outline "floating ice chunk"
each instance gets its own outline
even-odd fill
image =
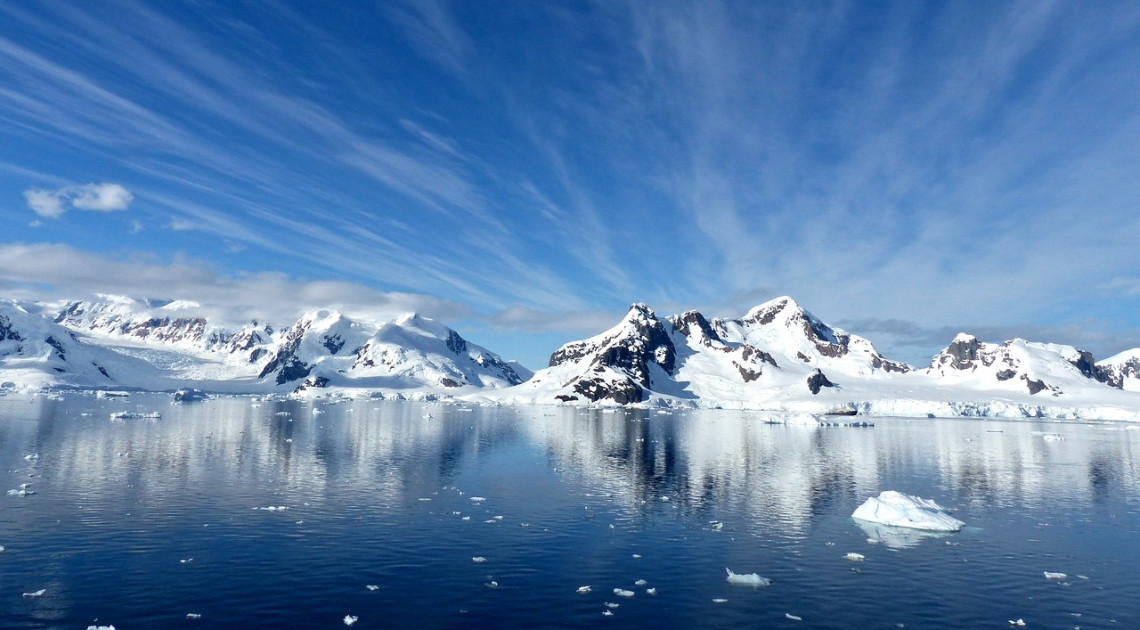
[[[718,531],[722,530],[724,525],[723,522],[714,520],[709,522],[710,525],[713,530]]]
[[[634,553],[636,554],[632,554],[632,558],[637,559],[643,558],[641,554],[638,554]]]
[[[116,630],[115,626],[111,625],[89,625],[86,630]]]
[[[346,615],[343,619],[344,624],[347,626],[351,626],[358,621],[358,617],[351,615]]]
[[[643,586],[648,583],[647,582],[647,581],[643,579],[639,579],[633,583],[637,586]]]
[[[862,561],[865,559],[865,555],[853,552],[850,552],[845,555],[846,559],[853,561]]]
[[[3,545],[0,545],[0,552],[3,552],[5,549]]]
[[[499,583],[498,582],[494,580],[490,580],[490,581],[484,584],[485,587],[493,589],[498,587]]]
[[[621,597],[625,597],[629,598],[634,597],[635,593],[632,591],[618,588],[613,589],[613,593]]]
[[[713,598],[712,601],[713,603],[722,604],[727,602],[728,600],[724,598]]]
[[[186,618],[188,620],[200,620],[202,616],[201,614],[195,613],[187,613]]]
[[[11,496],[24,497],[34,495],[37,493],[35,491],[24,488],[18,488],[16,489],[11,489],[7,491],[7,494]]]
[[[603,616],[613,616],[613,612],[612,611],[607,609],[606,611],[605,609],[602,613]]]
[[[419,498],[418,501],[423,502],[428,502],[432,501],[432,498]]]
[[[184,564],[185,564],[193,562],[193,558],[188,558],[184,559],[180,559],[179,563]]]
[[[793,621],[802,621],[802,617],[789,613],[785,613],[785,618],[786,618]]]
[[[477,496],[473,496],[469,498],[469,500],[475,503],[480,503],[486,501],[486,497]]]
[[[461,519],[461,520],[466,521],[470,521],[471,517],[469,516],[463,516]]]
[[[852,516],[856,519],[896,527],[900,527],[931,531],[940,531],[951,532],[958,531],[964,526],[963,522],[947,515],[943,508],[934,501],[893,491],[884,491],[877,497],[870,498],[855,510]]]
[[[379,586],[377,585],[370,584],[365,587],[370,591],[375,591],[379,590]]]
[[[736,574],[726,567],[727,578],[725,579],[730,583],[736,585],[744,585],[760,587],[763,586],[768,586],[772,583],[770,579],[762,577],[756,573],[746,574]]]
[[[619,603],[610,602],[606,602],[603,604],[609,608],[614,608],[621,607]]]
[[[1018,620],[1009,620],[1008,622],[1010,626],[1015,627],[1024,627],[1028,624],[1021,618],[1016,619]]]
[[[39,459],[40,455],[38,453],[35,453],[27,455],[24,458],[25,461],[34,461]]]
[[[41,597],[46,594],[46,589],[42,589],[32,592],[26,592],[21,595],[25,598],[34,598]]]
[[[163,414],[156,412],[148,412],[144,413],[138,412],[131,412],[121,411],[111,413],[109,417],[113,420],[134,419],[160,419]]]
[[[584,585],[577,588],[577,594],[587,594],[591,592],[592,588],[588,585]]]
[[[476,557],[472,557],[472,561],[476,563],[481,563],[486,562],[486,558],[481,556],[474,556]]]
[[[1044,574],[1045,579],[1050,580],[1062,580],[1068,578],[1067,574],[1060,572],[1051,572],[1045,571]]]
[[[285,511],[289,509],[287,506],[268,506],[264,507],[256,507],[252,509],[257,510],[274,512],[281,511]]]
[[[646,594],[651,596],[655,596],[657,595],[657,591],[656,587],[654,587],[646,589]]]

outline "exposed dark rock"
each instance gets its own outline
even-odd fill
[[[322,337],[321,342],[324,347],[333,355],[335,355],[342,349],[345,344],[345,340],[339,335],[326,335]]]
[[[957,338],[949,344],[943,354],[947,355],[952,359],[951,366],[955,369],[962,370],[969,369],[974,367],[974,363],[978,358],[979,343],[976,337],[970,336],[965,338]]]
[[[998,381],[1005,381],[1009,380],[1013,378],[1017,375],[1017,371],[1008,369],[996,373],[996,377]]]
[[[1030,395],[1034,395],[1046,389],[1047,385],[1040,379],[1034,380],[1023,374],[1021,378],[1025,381]]]
[[[699,332],[699,338],[704,345],[710,345],[710,341],[723,342],[721,337],[708,321],[700,312],[693,310],[684,313],[680,316],[674,316],[670,321],[677,330],[687,337],[692,337]]]
[[[446,341],[446,344],[449,350],[458,355],[467,352],[467,343],[455,330],[449,330],[449,335]]]
[[[619,404],[637,403],[642,401],[644,391],[642,387],[628,378],[616,382],[600,378],[587,378],[576,381],[574,391],[584,396],[593,403],[605,399],[609,399]]]
[[[316,376],[305,380],[304,382],[294,389],[293,393],[300,393],[311,388],[323,388],[327,386],[329,382],[328,377]],[[281,382],[279,379],[279,385]]]
[[[758,379],[763,374],[762,369],[753,370],[744,366],[734,361],[733,364],[737,369],[745,383],[752,382]]]
[[[554,397],[557,399],[564,402],[568,402],[578,400],[578,396],[561,394]]]
[[[22,341],[24,340],[16,330],[10,320],[5,316],[0,315],[0,341],[9,340],[18,341]]]
[[[830,381],[823,373],[820,369],[816,369],[814,373],[809,376],[807,380],[807,386],[813,395],[817,395],[823,387],[835,387],[835,384]]]
[[[44,341],[53,348],[56,355],[60,360],[66,361],[66,353],[62,344],[51,336],[48,336]]]
[[[440,384],[445,387],[454,388],[461,387],[461,383],[448,377],[444,377],[440,379]]]
[[[742,346],[742,360],[753,363],[755,358],[765,363],[767,363],[775,367],[778,367],[776,360],[768,353],[746,344],[747,345]]]

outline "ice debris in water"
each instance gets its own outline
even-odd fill
[[[647,595],[654,596],[656,596],[657,592],[656,586],[651,588],[648,588],[646,591]]]
[[[592,589],[590,585],[587,585],[578,587],[576,592],[579,594],[586,594],[590,593]]]
[[[612,611],[607,609],[606,611],[605,609],[602,613],[603,616],[613,616],[613,612]]]
[[[89,625],[86,630],[116,630],[115,625]]]
[[[786,618],[793,621],[802,621],[802,617],[789,613],[785,613],[785,618]]]
[[[713,598],[711,602],[719,604],[726,603],[728,600],[724,598]]]
[[[25,598],[32,598],[41,597],[46,594],[46,589],[42,589],[32,592],[26,592],[21,595]]]
[[[365,587],[370,591],[375,591],[379,590],[379,586],[377,585],[370,584]]]
[[[1050,580],[1062,580],[1068,578],[1067,574],[1060,572],[1051,572],[1045,571],[1044,574],[1045,579]]]
[[[957,532],[964,526],[963,522],[946,514],[944,509],[934,501],[894,491],[883,491],[879,496],[870,498],[855,510],[851,517],[861,520],[896,527],[900,527],[931,531]]]
[[[637,586],[643,586],[648,583],[647,582],[647,581],[643,579],[638,580],[633,583]]]
[[[24,458],[25,461],[31,461],[38,460],[41,456],[37,453],[31,453],[33,454],[26,455]]]
[[[22,487],[17,489],[11,489],[7,491],[7,494],[11,496],[16,496],[23,497],[30,496],[36,494],[36,492],[26,488]]]
[[[635,593],[630,590],[626,590],[618,588],[613,589],[613,593],[619,596],[628,598],[633,597]]]
[[[1028,624],[1021,618],[1016,619],[1018,620],[1009,620],[1008,622],[1010,626],[1015,627],[1024,627]]]
[[[739,574],[735,573],[726,567],[727,578],[726,579],[729,583],[737,585],[762,586],[768,586],[772,583],[770,579],[762,577],[756,573],[746,574]]]
[[[258,507],[252,508],[255,510],[268,511],[272,512],[281,511],[285,511],[289,509],[287,506],[269,506],[265,507]]]
[[[195,613],[187,613],[186,618],[188,620],[200,620],[202,616],[201,614]]]
[[[468,499],[473,502],[478,503],[486,501],[486,498],[478,496],[473,496]]]
[[[346,615],[343,619],[344,624],[347,626],[351,626],[358,621],[358,617],[351,615]]]
[[[481,556],[474,556],[476,557],[472,557],[472,561],[476,563],[481,563],[486,562],[486,558]]]
[[[845,555],[846,560],[857,561],[862,561],[865,559],[865,555],[853,552],[850,552]]]

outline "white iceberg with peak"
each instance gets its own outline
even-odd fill
[[[894,491],[883,491],[879,496],[870,498],[857,508],[852,515],[854,519],[895,527],[899,527],[929,531],[948,532],[959,531],[965,523],[948,515],[944,509],[934,501]]]

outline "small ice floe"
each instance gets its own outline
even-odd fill
[[[343,619],[343,623],[347,626],[351,626],[358,621],[358,617],[353,615],[346,615]]]
[[[287,443],[293,443],[293,439],[291,438],[286,438],[285,441]]]
[[[110,418],[113,420],[136,419],[160,419],[163,414],[156,412],[131,412],[122,411],[110,413]]]
[[[609,602],[605,602],[604,605],[609,608],[616,608],[620,607],[620,603]]]
[[[577,594],[587,594],[591,592],[592,588],[588,585],[584,585],[577,588]]]
[[[499,584],[496,580],[491,580],[486,583],[483,585],[487,588],[494,589],[494,588],[498,588]]]
[[[471,558],[474,563],[482,563],[486,562],[486,558],[481,556],[476,556]]]
[[[201,614],[195,613],[187,613],[186,618],[188,620],[200,620],[202,616]]]
[[[115,625],[89,625],[86,630],[116,630]]]
[[[802,617],[789,613],[785,613],[785,618],[794,621],[802,621]]]
[[[185,559],[181,559],[179,560],[180,564],[185,564],[193,562],[194,558],[187,558]]]
[[[932,531],[957,532],[964,526],[963,522],[946,514],[945,509],[933,501],[895,491],[884,491],[877,497],[868,498],[851,516],[859,520],[890,526]]]
[[[466,521],[470,521],[471,517],[469,516],[463,516],[462,518],[461,516],[461,520]]]
[[[21,595],[25,598],[34,598],[41,597],[46,594],[46,589],[42,589],[32,592],[26,592]]]
[[[1045,571],[1044,576],[1046,580],[1063,580],[1068,577],[1066,573],[1060,572],[1051,572]]]
[[[271,512],[286,511],[289,509],[287,506],[267,506],[265,507],[257,507],[251,508],[254,510],[267,511]]]
[[[744,574],[739,574],[735,573],[726,567],[726,571],[727,575],[726,580],[730,583],[736,585],[742,585],[758,587],[764,587],[771,585],[771,580],[763,577],[756,573]]]
[[[370,584],[366,586],[367,590],[371,591],[375,591],[379,590],[379,585]]]
[[[26,455],[24,458],[25,461],[34,461],[39,459],[40,455],[37,453],[31,453],[33,454]]]
[[[643,586],[647,584],[647,581],[643,579],[638,579],[638,580],[634,582],[635,586]]]
[[[613,616],[613,612],[611,610],[607,609],[602,612],[603,617],[604,616]]]
[[[845,559],[852,561],[862,561],[865,559],[865,555],[853,552],[850,552],[845,555]]]
[[[210,398],[208,394],[198,389],[184,388],[176,391],[173,396],[173,403],[185,403],[200,402],[208,400]]]
[[[1008,620],[1009,625],[1012,627],[1024,627],[1028,624],[1021,618],[1014,620]]]
[[[423,502],[428,502],[432,501],[432,498],[419,498],[418,501]]]
[[[713,520],[708,522],[710,526],[714,531],[718,531],[722,530],[724,525],[722,521]]]
[[[311,411],[312,416],[313,415],[319,415],[325,413],[322,409],[314,407]]]
[[[470,501],[476,503],[480,503],[486,501],[486,497],[477,496],[468,497]]]
[[[35,490],[30,490],[26,488],[18,488],[16,489],[11,489],[7,491],[7,495],[14,496],[23,497],[30,496],[36,494]]]
[[[634,591],[618,588],[613,589],[613,593],[621,597],[625,597],[629,598],[634,597],[635,594]]]
[[[654,587],[646,589],[646,594],[650,596],[655,596],[657,595],[657,591],[656,587]]]
[[[725,598],[713,598],[712,601],[713,603],[720,604],[726,603],[728,600]]]
[[[3,552],[5,549],[3,545],[0,545],[0,552]]]
[[[632,558],[637,559],[639,559],[643,557],[641,556],[643,555],[634,553],[633,555],[632,553]]]

